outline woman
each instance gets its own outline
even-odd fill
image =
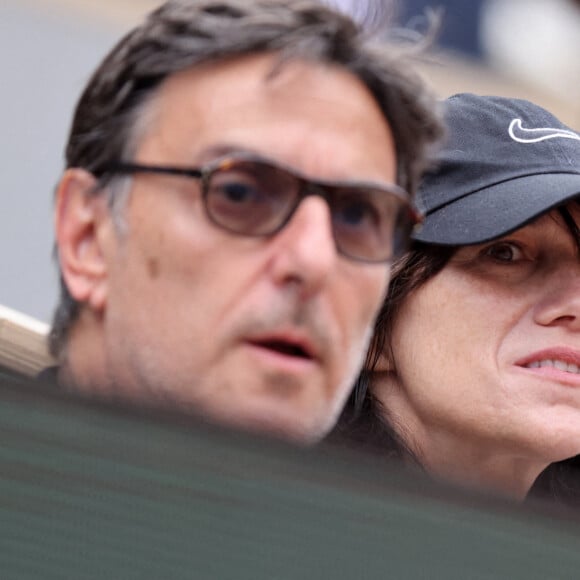
[[[445,101],[449,138],[436,167],[424,180],[419,197],[426,214],[425,226],[417,233],[411,251],[396,265],[388,296],[379,316],[365,371],[361,375],[337,431],[358,444],[379,449],[386,455],[417,463],[433,476],[525,498],[537,479],[535,492],[573,502],[576,488],[573,460],[550,468],[538,479],[547,466],[580,455],[580,137],[543,109],[525,101],[462,94]]]

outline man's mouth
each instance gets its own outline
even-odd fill
[[[294,357],[298,359],[308,360],[312,360],[315,358],[310,348],[306,346],[296,342],[277,339],[267,339],[261,340],[250,341],[250,344],[285,356]]]
[[[305,359],[312,359],[313,357],[304,347],[298,344],[280,340],[267,340],[255,342],[253,344],[279,353],[285,355]]]

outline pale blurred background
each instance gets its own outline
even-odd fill
[[[0,141],[2,209],[0,213],[0,303],[45,321],[50,320],[57,294],[57,280],[52,259],[52,199],[53,189],[63,165],[63,150],[75,101],[94,67],[118,38],[160,2],[151,0],[1,0],[0,5],[0,67],[3,73],[0,95],[0,125],[3,129]],[[578,131],[580,124],[580,1],[571,0],[384,0],[397,26],[408,26],[420,33],[425,30],[425,7],[444,7],[444,17],[439,37],[436,63],[421,65],[421,72],[440,96],[466,91],[528,98],[550,109]],[[358,11],[363,0],[326,0]]]

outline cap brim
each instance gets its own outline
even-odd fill
[[[580,195],[580,173],[552,173],[526,176],[503,182],[468,195],[428,214],[423,225],[412,237],[416,240],[432,244],[451,245],[467,245],[481,243],[503,236],[519,228],[555,207],[565,203]]]

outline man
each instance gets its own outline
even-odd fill
[[[51,333],[51,348],[59,363],[58,383],[81,391],[194,408],[212,419],[305,442],[319,439],[332,427],[360,367],[375,315],[388,285],[389,263],[408,236],[413,219],[408,193],[415,189],[427,146],[439,135],[440,127],[424,89],[386,49],[372,46],[350,18],[310,0],[175,0],[163,5],[113,49],[92,77],[78,104],[66,152],[67,168],[58,185],[56,197],[56,235],[62,292]]]

